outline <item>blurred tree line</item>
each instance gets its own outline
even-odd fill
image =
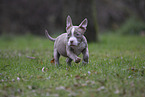
[[[62,33],[60,32],[65,32],[66,18],[69,14],[72,18],[73,24],[75,25],[79,25],[81,21],[85,18],[88,18],[88,27],[86,34],[87,38],[90,42],[93,41],[97,41],[98,39],[98,32],[102,32],[107,30],[110,29],[118,29],[121,24],[125,22],[128,18],[132,16],[136,16],[137,17],[143,21],[145,21],[145,0],[0,0],[0,34],[4,33],[17,34],[21,34],[30,33],[38,35],[43,34],[44,34],[44,29],[46,29],[52,34],[57,32]]]

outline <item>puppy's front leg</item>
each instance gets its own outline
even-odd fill
[[[83,57],[83,59],[82,64],[88,64],[89,57],[89,53],[88,48],[86,48],[82,51]]]
[[[67,58],[66,61],[69,66],[71,66],[72,59],[71,58]]]
[[[80,59],[75,53],[74,55],[73,51],[69,48],[66,49],[67,53],[67,56],[72,59],[75,63],[79,63],[81,61],[81,57]]]

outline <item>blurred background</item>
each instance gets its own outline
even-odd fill
[[[65,30],[66,22],[66,18],[69,14],[70,15],[72,19],[74,25],[79,25],[84,18],[88,18],[88,24],[87,31],[85,34],[89,42],[95,42],[99,40],[98,35],[102,33],[110,33],[108,32],[118,33],[124,35],[145,35],[145,0],[0,0],[0,35],[6,34],[15,35],[23,35],[29,33],[36,35],[44,35],[44,30],[47,29],[51,35],[55,33],[59,34],[66,31]]]

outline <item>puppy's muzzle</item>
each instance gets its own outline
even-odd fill
[[[70,43],[73,44],[73,41],[71,39]]]
[[[75,42],[71,40],[70,42],[70,46],[75,46],[73,43]]]
[[[76,38],[75,37],[71,37],[68,41],[68,45],[71,46],[77,46],[78,44],[78,42]]]

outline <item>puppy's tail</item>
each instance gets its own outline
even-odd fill
[[[45,34],[48,39],[52,41],[55,41],[55,38],[53,38],[49,35],[47,30],[45,30]]]

